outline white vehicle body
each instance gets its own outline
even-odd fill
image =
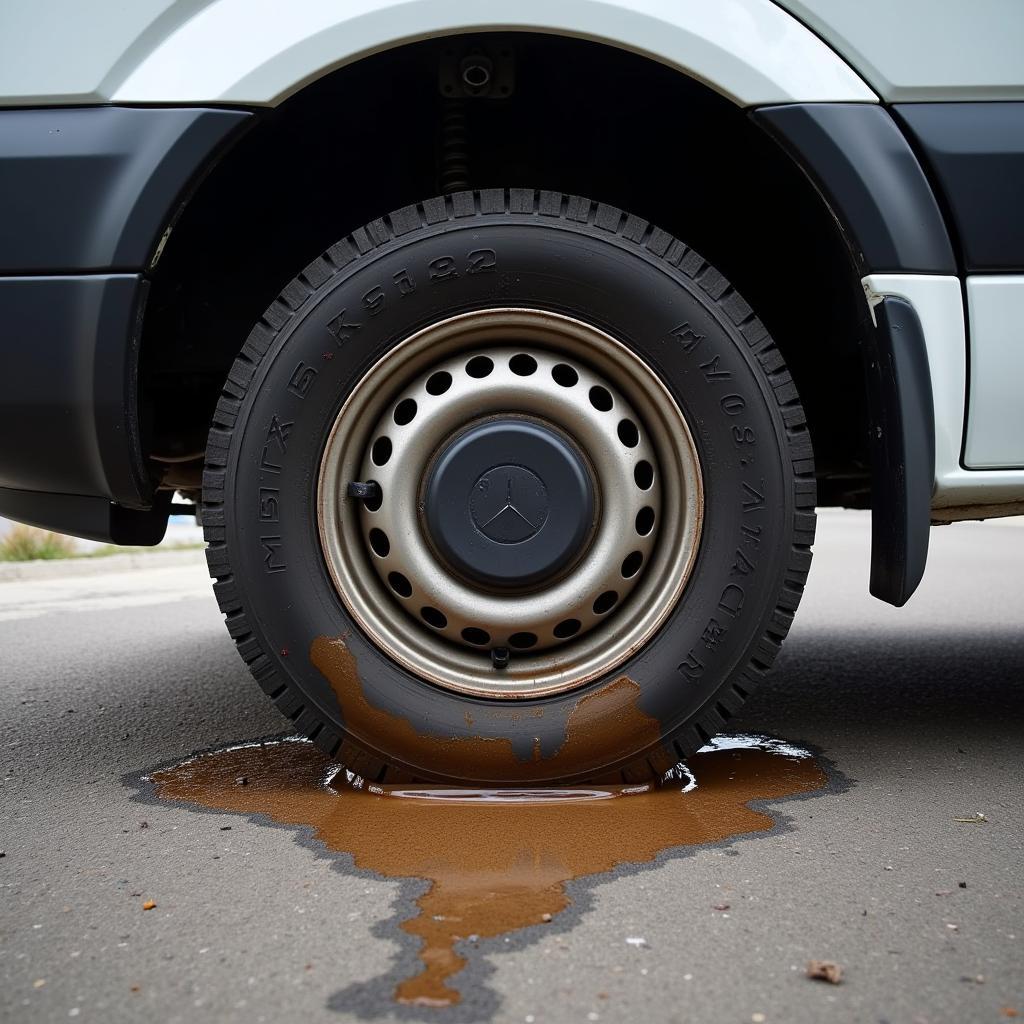
[[[649,58],[705,85],[741,108],[779,107],[792,104],[868,105],[1024,101],[1024,6],[1014,0],[983,0],[969,5],[951,0],[867,0],[854,6],[839,0],[495,0],[292,0],[286,5],[264,0],[139,0],[130,4],[57,0],[42,7],[31,0],[8,0],[0,14],[0,106],[12,110],[100,105],[273,108],[340,68],[412,42],[487,32],[526,32],[596,41]],[[900,297],[913,305],[923,329],[934,410],[934,475],[931,506],[937,518],[1015,513],[1024,509],[1024,404],[1017,399],[1024,366],[1024,266],[974,271],[960,263],[945,274],[893,267],[865,267],[862,283],[871,310],[882,296]],[[798,286],[804,270],[791,265],[788,276]],[[1019,153],[1024,141],[1016,138],[1007,147]]]

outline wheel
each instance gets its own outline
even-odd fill
[[[489,784],[583,780],[637,781],[665,772],[718,731],[768,670],[792,621],[809,567],[815,493],[811,447],[794,384],[765,328],[722,275],[686,246],[641,219],[579,197],[516,189],[460,193],[400,210],[344,238],[294,278],[253,329],[230,373],[209,434],[203,512],[211,574],[228,629],[260,685],[300,732],[368,779],[441,779]]]

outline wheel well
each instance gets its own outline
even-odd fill
[[[212,409],[230,366],[253,323],[291,278],[342,235],[393,209],[425,199],[460,181],[471,187],[527,186],[585,195],[647,218],[692,246],[729,278],[768,326],[791,369],[807,413],[818,468],[821,503],[867,503],[867,412],[858,336],[867,318],[859,286],[839,229],[814,189],[777,145],[738,108],[707,87],[652,60],[594,42],[518,33],[431,40],[378,54],[312,83],[277,109],[262,112],[253,128],[220,160],[195,193],[176,225],[153,274],[143,331],[139,384],[144,446],[156,474],[166,487],[196,488]],[[460,57],[480,52],[492,58],[507,88],[498,98],[468,97],[454,104],[441,93]]]

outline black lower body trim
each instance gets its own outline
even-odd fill
[[[0,488],[99,498],[137,509],[149,508],[153,495],[142,458],[137,403],[137,378],[139,327],[147,286],[140,274],[0,278],[0,332],[2,336],[0,389]]]
[[[905,300],[889,296],[874,307],[877,328],[870,337],[867,363],[868,389],[871,405],[872,497],[872,537],[870,591],[873,596],[899,607],[906,603],[922,579],[927,559],[935,460],[933,404],[927,356],[922,328],[914,308]]]

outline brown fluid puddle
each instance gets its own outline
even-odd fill
[[[467,961],[454,946],[466,938],[486,938],[547,921],[571,904],[564,883],[625,864],[648,862],[668,848],[711,843],[772,828],[776,819],[748,803],[812,792],[826,785],[826,775],[809,753],[779,742],[753,737],[718,737],[660,788],[620,786],[493,790],[411,786],[369,786],[302,740],[237,747],[199,756],[150,776],[158,797],[222,811],[265,815],[275,823],[313,828],[315,838],[334,851],[351,853],[356,866],[389,877],[421,877],[432,884],[416,902],[420,913],[399,926],[422,941],[419,972],[399,983],[394,996],[400,1002],[436,1006],[456,1004],[461,995],[450,983]]]

